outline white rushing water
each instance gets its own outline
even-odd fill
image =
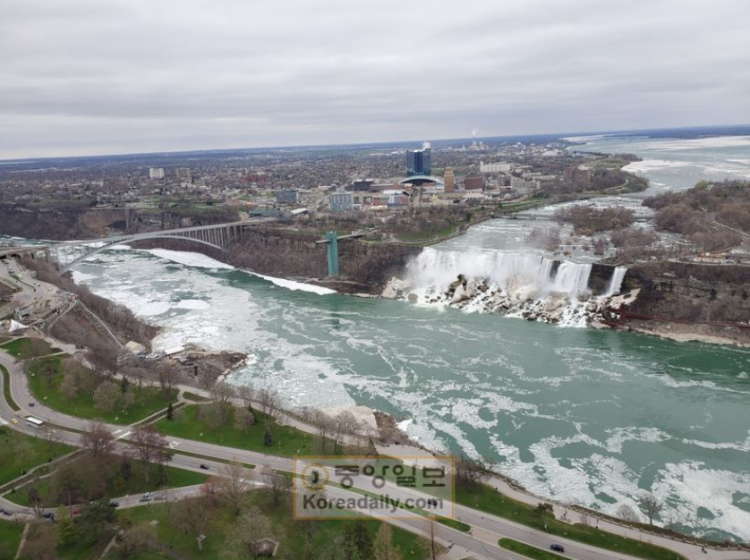
[[[564,293],[572,298],[576,298],[588,290],[589,277],[592,268],[591,264],[580,264],[572,262],[563,262],[555,272],[553,260],[539,254],[495,251],[446,251],[427,247],[408,265],[407,279],[416,290],[433,287],[446,288],[450,283],[456,280],[459,274],[473,280],[483,279],[505,291],[532,294],[543,297],[552,292]]]
[[[553,323],[563,326],[583,327],[602,310],[610,293],[594,294],[588,286],[593,264],[568,261],[558,263],[542,253],[488,250],[472,251],[426,248],[407,265],[406,279],[393,281],[383,294],[388,297],[407,298],[421,305],[440,306],[454,305],[468,312],[502,313],[508,316]],[[616,271],[620,280],[613,280],[618,291],[626,270]]]
[[[627,272],[627,267],[619,266],[614,269],[613,274],[607,289],[604,295],[607,296],[612,296],[617,294],[620,292],[625,275]]]
[[[698,507],[717,538],[728,534],[749,536],[750,514],[745,509],[750,492],[750,474],[746,470],[748,426],[736,419],[747,415],[747,374],[750,356],[740,351],[672,343],[617,333],[587,329],[557,328],[480,313],[468,314],[402,302],[326,295],[288,288],[200,255],[179,252],[118,250],[97,255],[76,268],[75,277],[99,294],[124,304],[162,329],[154,344],[158,348],[195,343],[212,349],[242,351],[253,357],[233,374],[230,382],[274,387],[289,407],[366,405],[394,414],[401,427],[427,447],[490,457],[503,472],[540,495],[593,507],[614,515],[620,503],[637,507],[633,497],[648,488],[669,499],[664,515],[695,516]],[[525,262],[517,256],[488,256],[478,262],[457,252],[451,258],[434,254],[435,262],[464,261],[493,274],[492,262],[517,263],[516,271],[552,291],[557,284],[580,294],[589,269],[572,264],[562,269],[536,256]],[[575,320],[574,307],[566,297],[568,315],[560,321]]]

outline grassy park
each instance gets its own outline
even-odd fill
[[[142,475],[142,469],[140,465],[134,465],[132,476],[126,480],[121,477],[112,477],[107,480],[103,495],[98,499],[110,499],[122,496],[151,492],[167,488],[177,488],[202,484],[210,478],[205,474],[167,466],[165,469],[166,473],[166,479],[162,485],[155,473],[156,468],[152,466],[150,481],[147,483]],[[9,500],[21,506],[29,506],[33,504],[29,494],[36,493],[41,499],[41,504],[45,507],[57,507],[59,503],[51,493],[51,477],[41,479],[37,482],[29,484],[4,496]]]
[[[51,442],[40,437],[34,437],[13,431],[4,425],[0,430],[0,484],[4,484],[24,474],[33,467],[47,463],[74,450],[71,446],[59,443]]]
[[[70,360],[64,360],[62,356],[51,356],[35,360],[28,365],[29,387],[35,398],[54,410],[81,418],[102,420],[109,423],[128,424],[138,421],[166,408],[170,401],[174,401],[177,394],[174,390],[170,398],[158,387],[139,387],[131,385],[128,389],[134,393],[132,404],[125,409],[122,401],[110,410],[97,407],[95,388],[105,380],[79,364],[72,365]],[[73,397],[61,389],[66,375],[72,375],[71,369],[74,369],[79,388]]]
[[[317,437],[287,426],[281,426],[275,422],[273,418],[267,417],[259,411],[255,411],[256,423],[246,429],[237,429],[234,421],[235,407],[229,407],[224,425],[213,425],[207,418],[201,418],[199,412],[205,406],[199,405],[188,405],[172,420],[162,419],[155,425],[164,433],[173,436],[251,451],[281,456],[307,455],[315,453]],[[264,434],[267,421],[272,437],[272,446],[264,446]]]

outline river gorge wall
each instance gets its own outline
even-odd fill
[[[691,264],[665,261],[657,263],[635,266],[629,269],[623,280],[623,290],[637,290],[639,295],[616,313],[607,317],[607,324],[619,328],[652,334],[680,341],[695,340],[716,343],[750,346],[750,267],[744,266]]]
[[[338,241],[340,276],[336,278],[329,278],[325,243],[316,243],[324,236],[310,231],[256,226],[243,232],[242,237],[230,244],[225,251],[219,251],[203,245],[181,240],[167,240],[163,239],[138,242],[135,246],[143,248],[165,247],[169,249],[199,252],[233,266],[263,275],[296,280],[326,286],[343,293],[377,295],[381,293],[390,278],[404,270],[410,260],[421,252],[421,247],[398,243],[370,242],[353,239]]]

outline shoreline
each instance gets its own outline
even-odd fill
[[[556,503],[552,499],[534,494],[526,489],[524,486],[511,478],[499,472],[500,473],[495,473],[497,477],[503,480],[509,486],[517,491],[521,492],[537,501],[548,501],[552,503]],[[432,453],[439,453],[439,451],[429,448],[417,442],[413,442],[413,446],[417,449],[427,449]],[[607,515],[593,509],[589,509],[587,510],[598,516],[603,515]],[[565,504],[558,504],[561,508]],[[374,412],[377,409],[369,409]],[[235,269],[239,271],[243,269]],[[265,279],[269,281],[268,278]]]

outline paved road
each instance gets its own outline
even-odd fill
[[[576,542],[558,538],[510,521],[461,506],[456,506],[457,519],[472,526],[472,534],[463,533],[441,525],[439,530],[445,538],[483,557],[492,558],[519,558],[495,545],[500,537],[508,537],[546,549],[553,542],[564,544],[566,548],[566,555],[581,560],[628,560],[632,557],[587,546]],[[11,357],[0,350],[0,363],[9,370],[11,378],[11,396],[22,409],[17,413],[11,409],[4,398],[0,399],[0,417],[9,423],[13,417],[32,415],[57,426],[61,441],[80,447],[80,435],[69,430],[86,430],[89,421],[55,411],[36,401],[30,393],[26,377],[21,366]],[[179,438],[169,436],[170,446],[176,453],[172,465],[180,468],[197,469],[200,463],[210,464],[216,472],[223,464],[180,455],[181,452],[267,467],[281,471],[293,472],[294,466],[291,459],[225,447],[214,444]],[[645,535],[648,541],[681,553],[692,560],[750,560],[750,552],[720,551],[711,551],[707,554],[702,553],[699,547],[654,535]],[[392,498],[406,499],[426,496],[414,491],[388,484],[385,489]],[[107,428],[120,440],[127,439],[131,432],[127,426],[106,424]],[[425,527],[424,517],[415,516],[402,522],[414,529]],[[39,435],[39,431],[28,426],[21,420],[12,428],[34,435]],[[32,287],[25,287],[26,291],[46,290],[46,284],[27,279]],[[632,537],[639,538],[635,531],[609,524],[608,529],[614,532],[630,532]],[[248,471],[248,477],[257,477],[257,471]],[[309,431],[309,426],[296,426]],[[302,424],[292,419],[293,424]]]
[[[457,518],[473,527],[472,534],[466,534],[444,526],[438,526],[441,537],[484,557],[491,558],[518,558],[496,546],[497,539],[504,536],[544,548],[554,541],[564,544],[568,556],[582,560],[626,560],[632,557],[587,546],[576,542],[549,536],[544,533],[510,521],[461,506],[456,506]],[[209,465],[212,472],[218,472],[224,464],[208,459],[191,457],[179,454],[185,452],[222,460],[232,460],[282,471],[293,471],[293,463],[291,459],[225,447],[209,443],[169,437],[170,445],[176,453],[172,465],[176,467],[200,471],[199,467],[201,463]],[[54,411],[37,402],[32,408],[28,404],[35,401],[29,392],[25,377],[19,364],[0,351],[0,363],[6,366],[11,374],[11,394],[22,409],[17,415],[4,400],[0,398],[0,416],[8,421],[29,414],[66,429],[60,430],[61,440],[72,445],[80,446],[80,435],[69,430],[85,430],[89,421]],[[735,553],[717,552],[702,554],[699,548],[683,543],[664,540],[673,548],[678,545],[696,559],[744,560],[750,558],[750,554],[739,552]],[[388,494],[394,498],[406,499],[424,496],[414,491],[387,484]],[[404,524],[415,530],[425,528],[424,517],[414,515],[398,524]],[[108,424],[108,428],[119,439],[126,439],[131,431],[128,427]],[[33,435],[39,435],[39,431],[28,426],[22,420],[12,428]],[[331,493],[340,493],[352,497],[352,493],[332,488]],[[248,477],[257,478],[259,469],[248,471]]]

